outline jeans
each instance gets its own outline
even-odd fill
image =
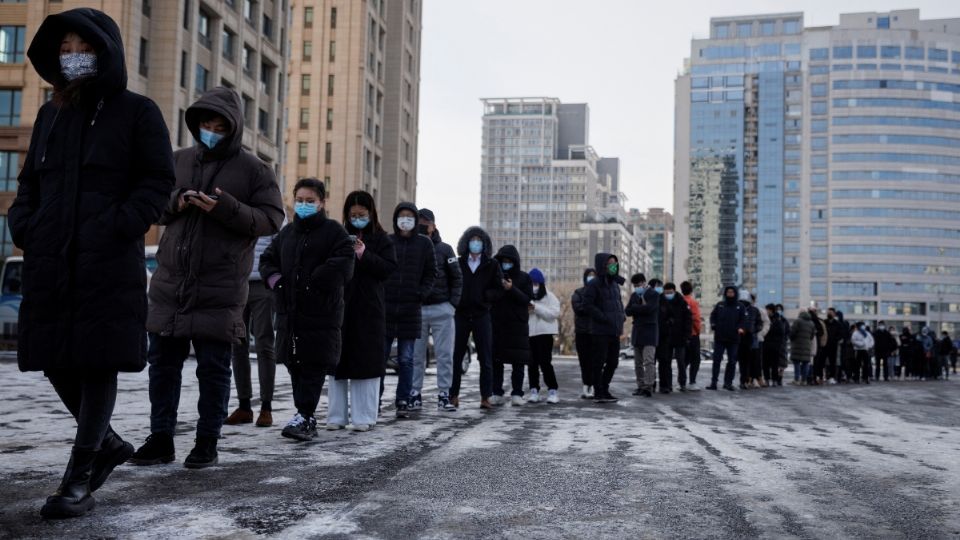
[[[796,361],[793,362],[794,368],[794,382],[800,382],[805,379],[805,365],[809,364]]]
[[[715,341],[714,344],[712,374],[711,384],[716,387],[719,378],[724,352],[727,352],[727,363],[724,375],[724,386],[732,385],[735,375],[738,359],[738,341],[728,342],[723,342]]]
[[[689,384],[692,385],[696,384],[696,379],[701,363],[701,354],[700,337],[698,335],[689,337],[685,350],[686,362],[689,372]]]
[[[554,343],[554,339],[552,335],[541,335],[530,337],[530,345],[531,349],[530,362],[528,367],[529,379],[529,388],[540,390],[540,371],[542,371],[544,380],[549,390],[556,390],[559,388],[557,379],[554,368],[552,364],[552,355]]]
[[[943,377],[949,380],[950,364],[950,359],[949,355],[939,355],[939,364],[936,377],[938,378]]]
[[[401,339],[397,338],[397,347],[398,381],[397,386],[395,404],[405,403],[409,403],[412,385],[413,369],[413,358],[416,339]],[[391,352],[394,336],[387,336],[385,342],[385,357],[389,358]],[[382,395],[384,388],[383,379],[381,376],[380,395]]]
[[[449,393],[453,375],[453,361],[455,326],[454,319],[454,308],[450,303],[422,305],[422,330],[420,339],[415,341],[411,396],[421,395],[423,385],[423,381],[427,363],[427,348],[429,337],[432,331],[433,337],[434,352],[437,368],[437,387],[439,395]]]
[[[81,450],[98,450],[105,435],[111,430],[110,423],[116,400],[117,390],[117,372],[87,372],[83,373],[56,371],[47,372],[47,376],[64,405],[77,421],[77,429],[74,440],[74,448]]]
[[[217,340],[164,337],[151,333],[148,355],[149,371],[149,395],[151,403],[151,433],[175,434],[180,397],[183,365],[189,354],[191,341],[195,349],[197,365],[196,374],[199,383],[198,418],[196,430],[198,436],[219,438],[223,422],[226,418],[230,394],[232,348],[230,343]]]
[[[619,336],[593,335],[593,352],[592,356],[593,364],[593,378],[594,382],[595,396],[600,397],[609,392],[609,387],[619,362]]]
[[[642,390],[652,390],[656,379],[656,373],[655,369],[656,363],[656,353],[657,347],[648,345],[639,348],[635,347],[634,354],[634,360],[635,374],[638,388]]]
[[[327,423],[345,426],[351,424],[356,426],[363,425],[375,425],[377,421],[379,400],[379,378],[339,380],[329,376],[328,385],[328,412]]]
[[[493,393],[492,338],[492,323],[489,311],[478,315],[463,315],[459,313],[455,315],[455,342],[453,360],[453,378],[450,389],[450,396],[456,397],[460,394],[462,375],[462,361],[467,352],[468,341],[472,333],[476,348],[480,374],[479,380],[481,396],[484,400],[489,398]]]
[[[327,373],[326,369],[318,365],[306,362],[291,363],[285,364],[290,375],[295,408],[300,415],[305,418],[310,418],[315,416]]]
[[[273,314],[273,293],[266,288],[261,281],[250,281],[250,292],[243,316],[249,333],[253,334],[257,356],[259,390],[261,402],[268,409],[273,398],[276,367],[276,357],[274,347]],[[252,397],[251,367],[249,353],[249,335],[233,346],[233,357],[232,361],[234,380],[239,401],[248,405]]]
[[[591,355],[592,353],[592,345],[591,336],[587,333],[578,331],[575,335],[575,345],[581,373],[581,381],[584,386],[593,386],[592,367]]]
[[[672,389],[672,381],[673,379],[672,366],[673,359],[676,358],[678,365],[678,383],[681,388],[685,388],[686,384],[685,353],[683,347],[674,347],[667,344],[662,344],[657,347],[656,352],[659,376],[659,387],[661,391]]]

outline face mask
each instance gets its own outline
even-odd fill
[[[469,249],[470,253],[475,254],[480,254],[483,250],[483,242],[480,240],[469,240]]]
[[[659,294],[663,294],[664,289],[663,288],[662,286],[657,286],[654,290]]]
[[[97,55],[92,53],[68,53],[60,55],[61,72],[67,81],[71,82],[80,78],[96,75],[97,71]]]
[[[207,149],[213,149],[224,137],[224,135],[220,134],[207,130],[200,128],[200,139],[203,144],[209,148]]]
[[[675,295],[675,293],[668,293],[663,296],[667,299],[666,300],[670,301],[674,299]]]
[[[885,325],[879,325],[878,328],[878,330],[882,331],[886,329]]]
[[[406,232],[412,231],[414,228],[416,223],[414,217],[398,217],[397,220],[397,225],[400,230]]]
[[[303,202],[296,203],[294,208],[296,215],[303,219],[308,218],[318,213],[318,209],[316,205],[311,203]]]
[[[422,235],[430,236],[428,228],[428,226],[422,224],[418,226],[418,230],[419,234],[424,234]]]
[[[617,275],[619,268],[619,267],[618,263],[612,263],[607,265],[607,269],[609,274],[612,275]]]
[[[539,285],[534,285],[532,288],[534,294],[538,294],[540,289]]]
[[[593,281],[596,277],[595,275],[588,275],[586,279],[586,283],[589,283]]]
[[[777,314],[782,315],[783,311],[778,309],[776,312]]]
[[[639,295],[640,294],[641,294],[645,291],[646,287],[641,286],[637,286],[635,287],[634,288],[634,292]]]
[[[361,218],[351,218],[350,221],[351,225],[357,229],[365,229],[369,224],[371,220],[367,217],[363,217]]]
[[[503,271],[507,271],[511,270],[514,266],[515,265],[511,262],[504,262],[500,264]]]

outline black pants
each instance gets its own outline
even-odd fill
[[[812,378],[815,380],[823,380],[826,365],[827,353],[827,347],[819,347],[814,357]]]
[[[524,363],[516,362],[518,363],[511,363],[511,396],[523,396]],[[496,359],[493,364],[493,395],[504,396],[503,386],[505,377],[505,364]]]
[[[700,336],[691,336],[688,340],[685,350],[686,362],[689,372],[689,384],[696,384],[696,378],[699,371],[701,360],[701,355]]]
[[[489,311],[478,315],[463,315],[458,312],[455,316],[455,341],[453,355],[453,376],[449,394],[452,397],[459,397],[463,372],[462,361],[467,352],[468,341],[472,334],[476,349],[480,375],[479,380],[481,396],[484,400],[491,396],[493,388],[492,377],[493,372],[492,359],[492,325]]]
[[[556,390],[559,388],[557,379],[554,368],[552,364],[552,355],[554,343],[554,339],[552,335],[541,335],[530,337],[531,356],[528,368],[529,380],[529,388],[540,390],[540,372],[542,371],[544,380],[549,390]]]
[[[831,379],[839,379],[838,364],[838,350],[839,348],[837,343],[833,343],[829,342],[825,348],[825,365],[824,367],[825,371],[824,375],[826,380]]]
[[[304,362],[292,363],[286,365],[291,378],[294,402],[297,412],[304,418],[314,417],[319,402],[327,372],[323,367]]]
[[[672,390],[672,381],[673,379],[672,366],[673,359],[676,358],[678,365],[678,383],[681,388],[685,388],[686,384],[686,357],[683,347],[673,347],[667,342],[670,340],[662,340],[665,342],[658,345],[656,352],[659,380],[659,388],[662,390]]]
[[[883,380],[888,382],[889,378],[889,374],[891,370],[888,364],[889,364],[890,360],[886,357],[882,357],[878,355],[876,358],[874,373],[874,380],[880,380],[882,371]]]
[[[779,344],[777,347],[764,346],[762,350],[762,376],[767,382],[771,382],[779,384],[782,383],[782,377],[779,370],[780,352]]]
[[[740,380],[742,386],[750,382],[750,370],[753,363],[756,352],[752,347],[753,341],[753,336],[749,333],[744,333],[740,338],[738,350],[738,361],[740,373]]]
[[[77,429],[74,441],[74,447],[79,450],[99,450],[102,441],[107,432],[111,430],[110,423],[116,400],[117,388],[117,372],[62,372],[58,371],[45,373],[65,406],[77,421]]]
[[[853,381],[860,382],[862,377],[863,382],[869,382],[870,376],[870,367],[871,369],[869,352],[865,350],[857,350],[855,353],[855,362],[854,367],[852,370]]]
[[[587,333],[578,331],[575,335],[575,342],[576,350],[580,367],[582,384],[586,386],[593,386],[592,365],[591,357],[592,351],[592,345],[591,336]]]
[[[593,344],[592,367],[595,395],[599,396],[609,391],[609,386],[619,362],[619,340],[618,336],[593,335],[592,339]]]

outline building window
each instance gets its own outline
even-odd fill
[[[752,33],[752,23],[746,22],[748,23],[737,23],[737,33],[739,38],[747,38],[751,37]]]
[[[184,0],[183,23],[183,28],[189,30],[190,26],[190,20],[192,13],[190,0]]]
[[[877,29],[890,29],[890,17],[877,17]]]
[[[224,27],[221,38],[222,42],[221,44],[222,56],[231,62],[235,61],[234,60],[236,39],[236,35],[226,27]]]
[[[144,38],[140,38],[140,44],[139,57],[138,70],[140,75],[144,76],[148,76],[148,40]]]
[[[330,41],[329,46],[329,62],[334,62],[336,57],[336,42],[334,41]]]
[[[312,41],[304,40],[302,46],[302,54],[303,60],[308,61],[312,60]]]
[[[245,44],[243,50],[243,54],[242,61],[244,74],[252,78],[254,74],[254,60],[255,52],[252,48]]]
[[[256,28],[256,3],[252,0],[244,0],[244,8],[243,12],[245,20],[252,27]]]
[[[17,179],[19,172],[19,153],[16,151],[0,151],[0,183],[2,183],[2,191],[9,192],[15,192],[18,187]]]
[[[313,24],[314,16],[314,8],[309,6],[304,8],[303,20],[305,28],[312,28]]]
[[[337,27],[337,10],[336,6],[331,8],[330,17],[330,28],[332,29],[336,29]]]
[[[302,164],[306,164],[308,159],[308,143],[304,142],[298,142],[298,163]]]
[[[208,84],[209,70],[200,64],[197,63],[195,73],[195,90],[199,93],[205,92],[208,88]]]
[[[797,20],[788,20],[783,22],[783,34],[796,34],[800,33],[800,22]]]
[[[149,18],[151,15],[151,0],[142,0],[141,5],[141,10],[143,15]]]
[[[771,36],[775,35],[776,27],[776,21],[761,21],[761,36]]]
[[[19,63],[24,63],[25,31],[25,26],[0,26],[0,63],[4,64]]]
[[[186,134],[189,132],[185,124],[185,112],[182,108],[178,110],[177,143],[180,148],[186,146]]]
[[[324,156],[325,164],[332,164],[332,143],[328,142],[325,145],[325,154]]]
[[[182,51],[181,55],[180,78],[180,86],[183,88],[187,88],[187,75],[188,55],[186,51]]]
[[[0,126],[20,126],[22,91],[18,89],[0,89]]]
[[[266,95],[270,95],[271,91],[271,82],[273,70],[272,66],[266,63],[261,63],[260,80],[260,89],[262,93]]]
[[[311,74],[302,74],[301,79],[301,95],[306,96],[310,95],[311,85]]]
[[[208,49],[210,49],[212,45],[212,41],[210,33],[210,16],[202,10],[198,13],[198,39],[201,44]]]
[[[725,24],[719,24],[714,26],[714,39],[725,39],[729,37],[729,25]]]
[[[334,112],[332,108],[328,108],[326,115],[326,130],[332,130],[333,126]]]
[[[273,28],[272,19],[268,15],[264,14],[262,18],[263,20],[263,24],[262,31],[265,37],[273,41]]]
[[[245,124],[252,125],[252,118],[254,103],[254,99],[244,94],[242,95],[243,111]]]
[[[258,116],[258,129],[261,135],[265,137],[269,137],[269,126],[270,128],[269,113],[263,109],[259,109]]]
[[[335,76],[331,74],[331,75],[328,76],[328,91],[327,95],[332,97],[334,94]]]
[[[309,125],[310,109],[308,108],[300,108],[300,114],[299,125],[300,129],[308,129]]]

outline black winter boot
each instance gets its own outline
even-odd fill
[[[90,483],[90,490],[93,492],[100,488],[114,469],[114,468],[128,460],[135,452],[134,447],[129,443],[125,441],[110,428],[101,443],[101,448],[95,461],[94,461]]]
[[[98,452],[90,450],[81,450],[74,448],[62,481],[56,493],[49,497],[40,512],[43,519],[62,519],[82,516],[94,508],[95,502],[91,494],[90,484],[92,468]]]
[[[175,450],[172,436],[164,433],[154,433],[147,437],[143,445],[130,457],[129,462],[135,465],[147,466],[168,463],[172,462],[175,458]]]
[[[217,442],[217,437],[201,436],[197,436],[195,446],[186,459],[184,463],[184,467],[192,469],[201,469],[216,465],[218,463]]]

